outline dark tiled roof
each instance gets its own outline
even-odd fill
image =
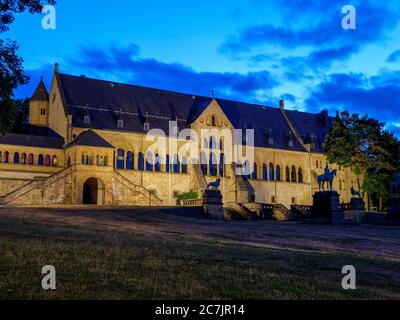
[[[41,80],[34,93],[31,99],[31,100],[40,101],[48,101],[48,93],[43,81],[44,80]]]
[[[144,122],[148,122],[151,128],[158,128],[168,132],[169,121],[178,120],[179,129],[187,128],[205,110],[212,100],[208,97],[190,95],[162,90],[81,77],[62,74],[56,75],[60,83],[68,113],[73,116],[73,127],[129,131],[134,132],[143,132]],[[236,129],[255,129],[255,145],[259,147],[267,147],[283,149],[304,151],[303,146],[296,139],[294,133],[291,138],[294,142],[293,147],[289,146],[290,128],[280,109],[258,105],[222,99],[216,99],[226,115]],[[332,122],[332,118],[328,117],[326,124],[320,121],[322,115],[286,110],[288,116],[299,135],[307,143],[307,137],[312,134],[316,136],[316,151],[321,150],[320,146]],[[117,119],[124,119],[124,128],[117,128]],[[90,115],[90,124],[84,124],[84,115]],[[273,145],[268,144],[270,134],[274,141]]]
[[[80,135],[68,145],[67,148],[77,145],[82,146],[100,147],[105,148],[114,148],[114,146],[109,143],[95,132],[92,130],[87,130],[83,132]]]
[[[10,133],[3,136],[0,135],[0,144],[25,146],[36,147],[56,149],[62,149],[64,144],[64,139],[55,137],[41,136],[21,134]]]

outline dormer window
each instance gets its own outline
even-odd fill
[[[150,129],[150,125],[147,121],[145,124],[144,122],[144,131],[149,131]]]
[[[117,127],[119,128],[123,128],[124,127],[124,123],[123,119],[119,119],[117,122]]]
[[[84,124],[90,124],[91,120],[90,119],[90,115],[85,115],[84,118]]]

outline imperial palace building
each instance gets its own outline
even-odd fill
[[[281,204],[286,207],[294,204],[311,205],[314,192],[318,191],[317,176],[322,174],[327,163],[322,151],[322,144],[334,119],[325,111],[316,114],[287,110],[281,100],[279,107],[270,107],[216,98],[185,94],[64,74],[60,73],[56,64],[49,92],[41,80],[30,101],[29,110],[29,135],[11,133],[0,137],[0,204],[15,205],[69,205],[92,204],[111,206],[174,206],[178,195],[192,191],[201,193],[210,181],[220,178],[224,204]],[[246,176],[238,175],[235,169],[241,164],[224,162],[228,142],[216,133],[222,131],[234,133],[234,129],[247,130],[254,129],[254,158]],[[186,129],[191,129],[200,136],[202,130],[209,129],[216,134],[200,139],[195,157],[170,149],[171,145],[183,146],[191,137],[184,139],[176,135]],[[340,193],[342,202],[349,202],[351,195],[350,189],[357,186],[356,178],[349,169],[336,168],[338,172],[334,184],[335,189]],[[167,132],[165,150],[161,152],[151,151],[154,141],[148,141],[148,135],[154,128]],[[200,165],[193,159],[203,159]]]

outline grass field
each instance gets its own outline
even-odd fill
[[[165,210],[133,209],[43,209],[1,208],[0,213],[0,299],[361,299],[400,299],[400,228],[375,226],[342,226],[302,225],[294,223],[265,222],[218,222],[167,214]],[[45,265],[54,265],[57,272],[57,290],[45,292],[41,287],[41,268]],[[344,265],[355,265],[357,272],[357,290],[346,291],[341,288],[341,270]]]

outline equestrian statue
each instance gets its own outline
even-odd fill
[[[328,164],[327,164],[325,169],[324,170],[324,174],[318,176],[318,181],[319,191],[321,191],[321,188],[324,192],[325,188],[325,183],[328,183],[331,191],[333,190],[333,180],[337,173],[337,170],[335,169],[331,171],[329,168]]]

